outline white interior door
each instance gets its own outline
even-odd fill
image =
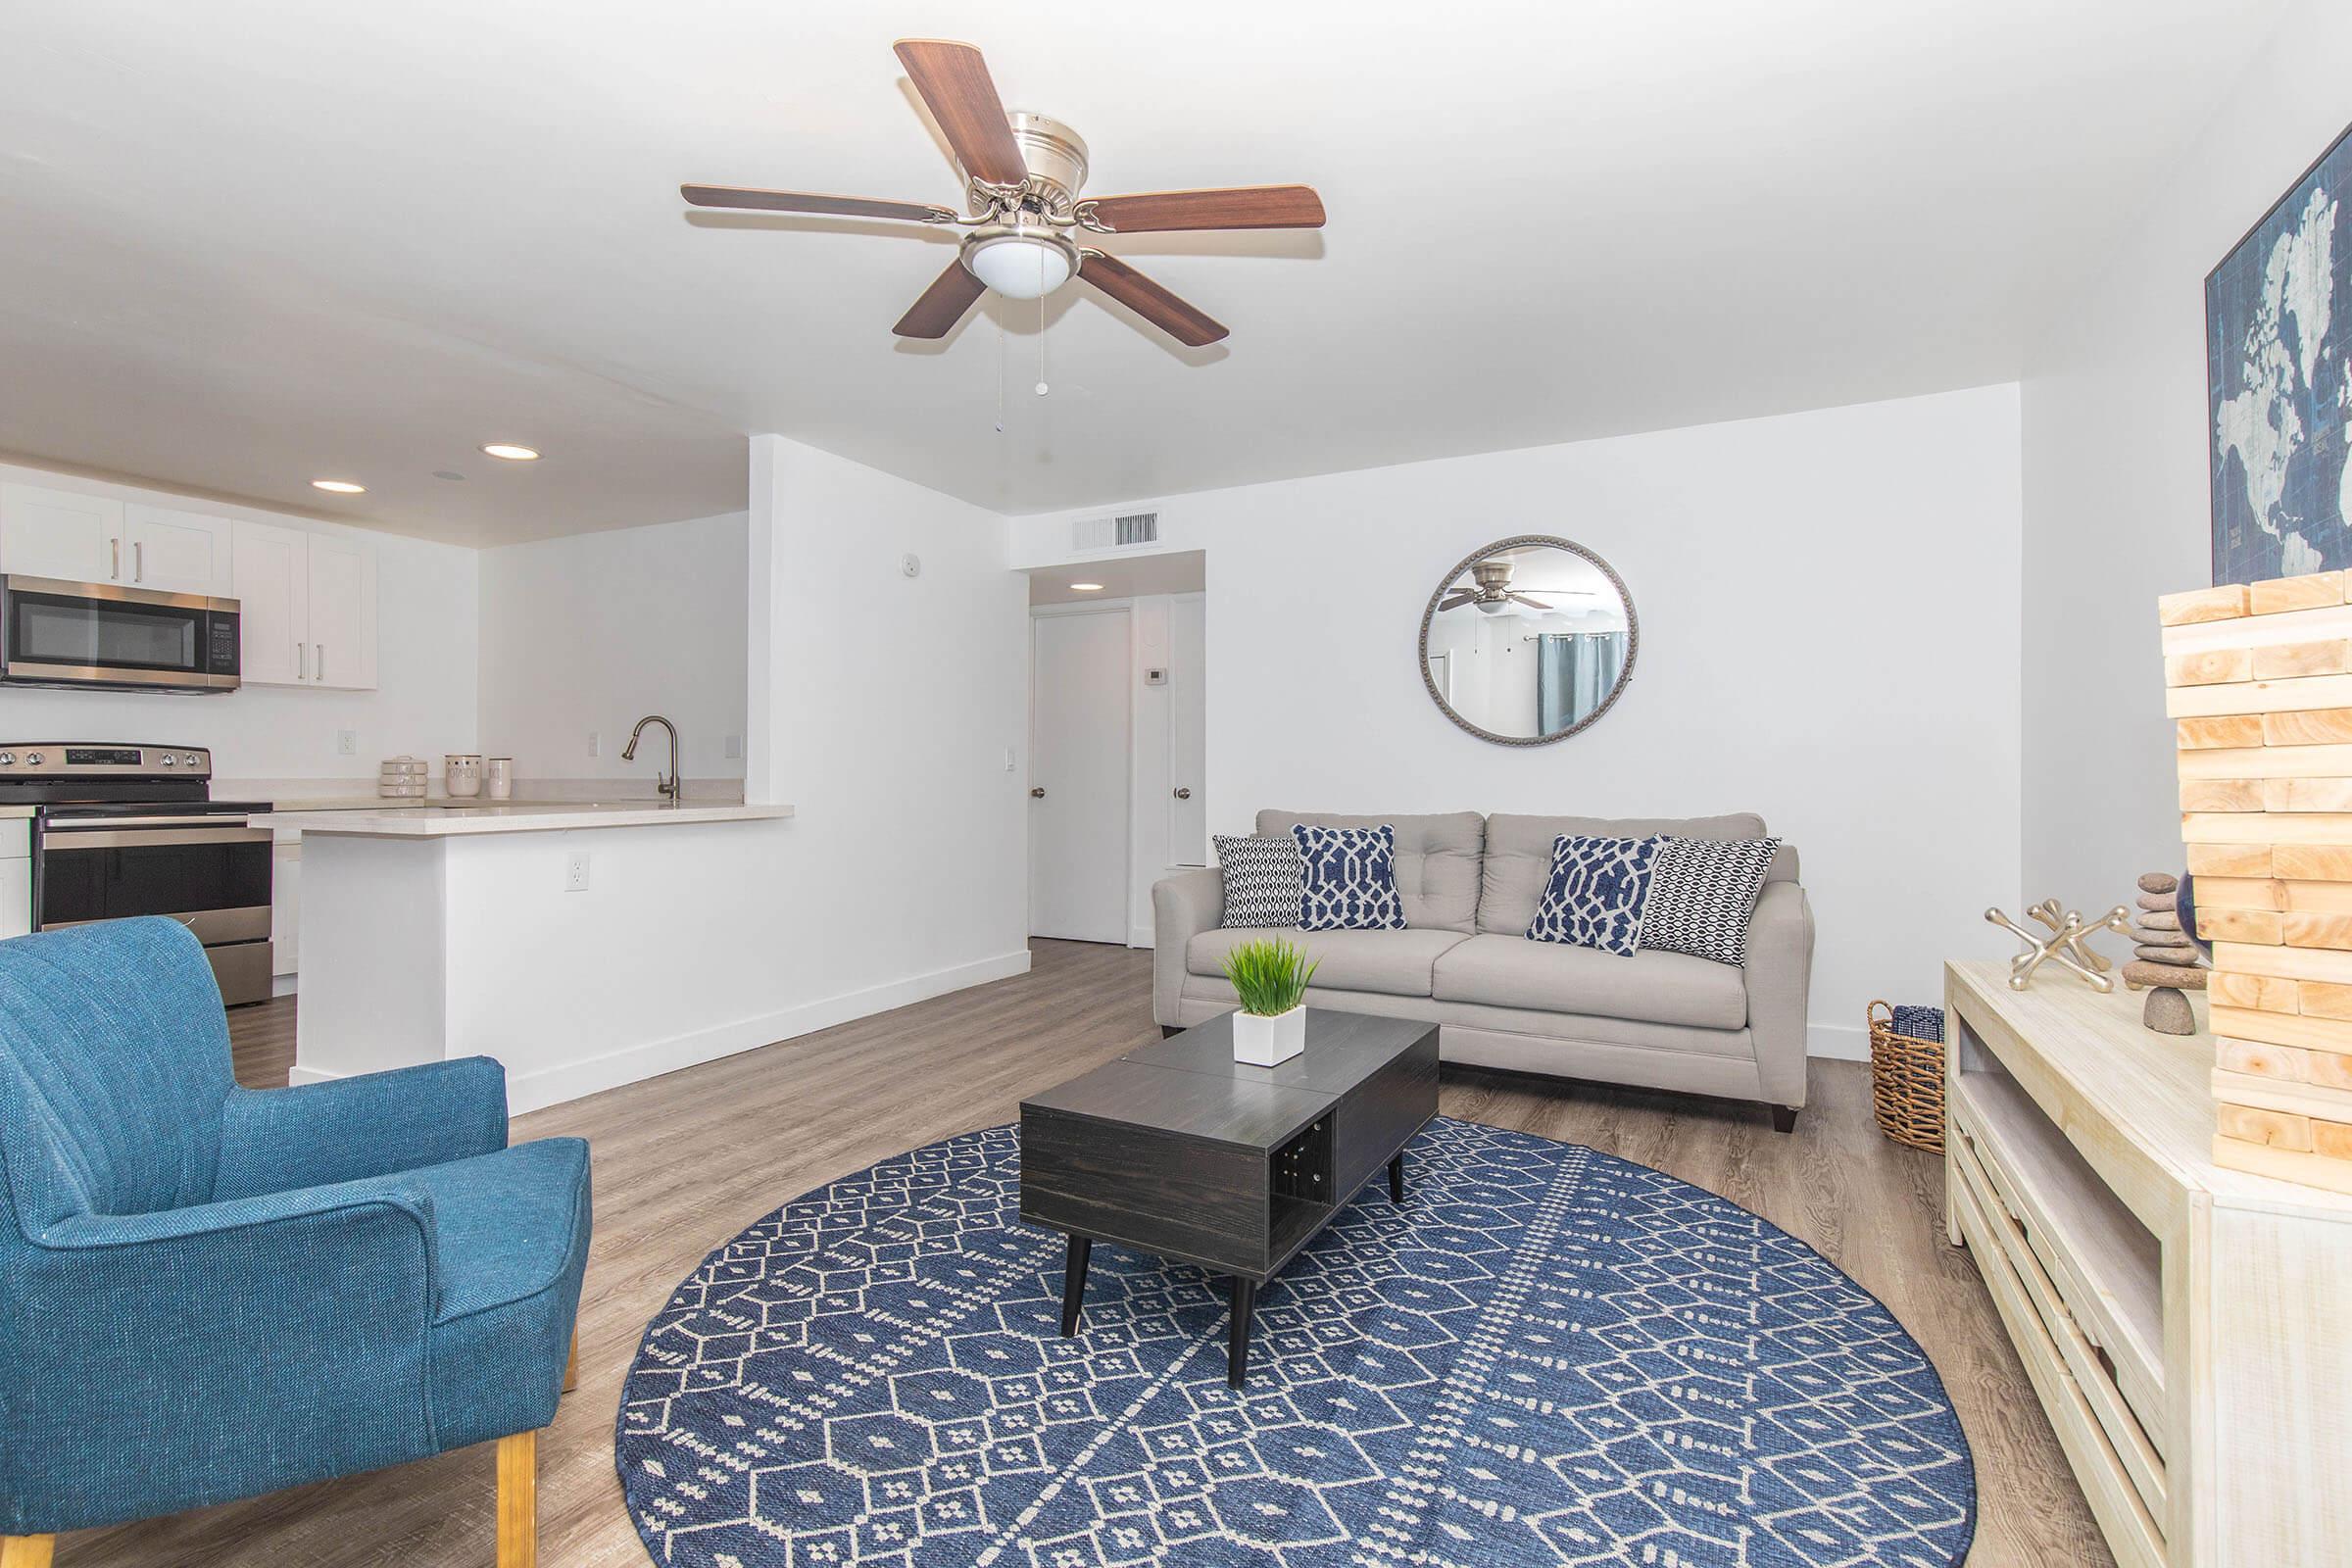
[[[1169,857],[1171,864],[1200,865],[1209,864],[1205,784],[1205,598],[1198,594],[1176,597],[1170,615],[1170,767],[1172,783]]]
[[[1129,612],[1120,610],[1033,616],[1030,929],[1035,936],[1124,944],[1127,934],[1131,694]]]

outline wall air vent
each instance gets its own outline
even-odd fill
[[[1152,545],[1158,541],[1158,514],[1153,511],[1117,515],[1083,519],[1073,523],[1071,547],[1074,551],[1087,552]]]

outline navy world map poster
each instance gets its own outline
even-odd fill
[[[2352,566],[2352,468],[2346,462],[2348,423],[2352,423],[2352,131],[2346,132],[2206,278],[2209,424],[2214,581],[2220,585]]]

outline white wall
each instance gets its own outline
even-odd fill
[[[2352,7],[2335,0],[2309,0],[2292,9],[2206,128],[2182,148],[2174,175],[2130,226],[2096,274],[2063,292],[2063,305],[2033,339],[2022,389],[2027,673],[2024,695],[2025,892],[2091,908],[2124,899],[2138,872],[2181,864],[2173,732],[2165,718],[2155,599],[2211,582],[2203,276],[2343,128],[2352,74]]]
[[[480,751],[515,758],[517,775],[526,779],[625,778],[651,788],[657,770],[666,767],[667,739],[651,730],[634,762],[619,757],[631,727],[645,713],[662,712],[679,728],[685,777],[694,781],[742,778],[743,760],[725,755],[730,737],[740,742],[745,723],[747,514],[738,513],[679,522],[593,533],[492,549],[480,555]],[[589,734],[601,735],[600,755],[590,756]]]
[[[1256,808],[1410,812],[1445,810],[1674,815],[1751,809],[1797,846],[1820,929],[1812,994],[1815,1050],[1857,1054],[1869,1000],[1936,1002],[1946,955],[1997,951],[1980,917],[1987,904],[2014,902],[2020,829],[2018,724],[2020,523],[2017,389],[2006,387],[1181,496],[1160,505],[1163,545],[1208,551],[1208,798],[1215,831],[1247,831]],[[1423,692],[1414,646],[1420,615],[1442,573],[1477,546],[1519,532],[1557,532],[1595,549],[1630,584],[1642,635],[1632,686],[1598,725],[1561,744],[1523,751],[1481,742],[1449,724]],[[1065,559],[1068,515],[1015,519],[1015,565]]]
[[[712,963],[743,968],[766,1007],[787,1019],[849,1016],[1026,969],[1026,580],[1006,569],[1007,520],[960,501],[770,434],[752,438],[747,798],[794,804],[793,821],[747,837],[738,874],[760,903],[763,918],[720,934],[713,954],[679,953],[681,984]],[[921,558],[920,576],[903,574],[906,553]],[[819,1025],[797,1022],[771,1039]]]
[[[246,686],[231,694],[195,696],[0,688],[0,740],[99,740],[209,747],[214,752],[216,775],[224,780],[334,778],[373,779],[381,758],[405,752],[437,760],[445,752],[474,750],[477,731],[476,551],[369,531],[378,553],[379,687],[371,692]],[[0,479],[168,505],[179,510],[303,526],[310,520],[251,506],[233,505],[2,464]],[[354,755],[337,753],[337,731],[357,730]]]

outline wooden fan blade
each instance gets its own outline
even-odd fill
[[[692,184],[681,185],[680,194],[689,203],[706,208],[795,213],[895,220],[931,223],[955,222],[958,214],[942,206],[812,193]]]
[[[1171,191],[1093,198],[1078,203],[1078,215],[1116,232],[1270,228],[1315,228],[1325,224],[1326,214],[1317,192],[1305,185],[1273,185],[1242,188]]]
[[[1019,186],[1028,179],[1028,172],[1004,109],[979,50],[969,44],[946,40],[904,39],[893,47],[966,174],[995,185]]]
[[[1080,277],[1188,346],[1201,347],[1227,337],[1229,329],[1117,259],[1089,248],[1082,253]]]
[[[986,289],[984,284],[963,266],[960,258],[953,261],[892,329],[897,336],[937,340],[953,329]]]
[[[1460,607],[1475,602],[1476,594],[1469,592],[1458,592],[1441,601],[1437,608],[1441,612]]]

